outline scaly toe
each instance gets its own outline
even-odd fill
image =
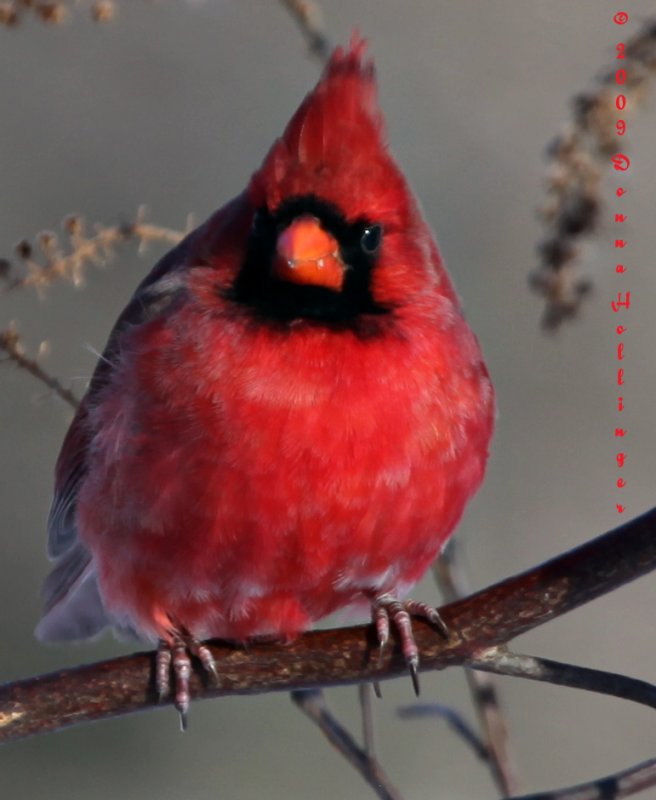
[[[384,649],[389,637],[390,625],[394,625],[400,638],[401,649],[411,677],[415,693],[418,697],[420,692],[419,673],[419,651],[414,636],[411,616],[422,617],[438,629],[443,636],[448,637],[448,630],[438,611],[428,604],[410,600],[400,602],[392,594],[386,593],[374,597],[372,601],[372,619],[376,628],[379,645],[378,668],[382,667]],[[380,690],[374,682],[375,693],[380,697]]]
[[[449,630],[437,609],[425,603],[410,600],[406,600],[403,604],[406,611],[411,615],[425,619],[431,624],[436,627],[441,634],[447,639],[449,635]]]
[[[205,645],[195,640],[190,648],[191,652],[198,658],[202,665],[205,672],[209,674],[215,684],[219,682],[219,674],[216,662],[209,648]]]
[[[190,691],[189,682],[191,674],[191,661],[186,647],[184,643],[177,643],[173,649],[173,659],[172,663],[175,682],[175,691],[174,704],[180,715],[181,721],[181,730],[187,730],[187,719],[190,701]]]
[[[171,650],[169,645],[164,641],[159,641],[156,658],[155,677],[156,688],[159,702],[163,702],[170,694],[171,688],[170,684]]]
[[[159,701],[162,702],[173,694],[174,704],[180,715],[181,730],[187,730],[190,701],[190,681],[192,670],[192,663],[190,655],[197,657],[205,671],[216,684],[219,680],[219,672],[214,658],[208,646],[204,644],[184,630],[177,626],[169,632],[169,638],[160,640],[156,657],[155,680]]]

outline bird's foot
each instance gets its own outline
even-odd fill
[[[160,640],[157,651],[155,681],[160,703],[173,693],[175,707],[179,712],[182,731],[187,729],[190,698],[190,689],[189,684],[192,668],[191,656],[196,656],[207,674],[214,680],[218,680],[218,672],[215,660],[208,647],[186,632],[174,631],[169,638]]]
[[[372,601],[372,620],[376,628],[379,647],[379,665],[382,661],[384,651],[389,639],[391,624],[396,628],[400,637],[402,652],[410,673],[415,693],[418,697],[420,691],[418,672],[419,662],[419,651],[413,635],[411,616],[423,618],[436,627],[444,637],[448,638],[448,630],[438,611],[430,605],[412,600],[400,601],[391,594],[386,593],[375,596]],[[377,683],[373,685],[376,693],[380,697],[380,690]]]

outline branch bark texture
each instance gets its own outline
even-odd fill
[[[656,568],[656,508],[620,527],[550,561],[444,607],[440,612],[451,632],[448,642],[420,619],[414,623],[416,640],[421,652],[421,670],[428,671],[480,661],[486,650],[508,643],[513,638],[625,584]],[[406,673],[405,662],[398,646],[390,647],[379,664],[375,633],[370,625],[305,633],[290,645],[254,642],[245,650],[224,642],[212,642],[210,647],[220,669],[218,685],[207,685],[198,671],[193,677],[191,686],[193,699],[240,694],[251,694],[386,680]],[[11,683],[0,687],[0,743],[95,720],[148,709],[157,704],[153,678],[154,652],[146,652]]]

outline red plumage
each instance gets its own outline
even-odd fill
[[[46,585],[46,612],[37,632],[43,639],[84,638],[109,624],[170,643],[178,633],[243,640],[261,634],[292,636],[334,610],[384,594],[402,596],[422,575],[442,548],[483,477],[493,422],[493,392],[477,341],[465,322],[432,236],[402,175],[387,149],[372,63],[365,60],[364,43],[356,38],[349,51],[336,50],[317,87],[308,95],[246,189],[189,236],[154,268],[118,321],[62,449],[57,468],[48,552],[58,561]],[[327,287],[290,285],[270,275],[269,262],[280,257],[279,232],[288,225],[287,249],[305,234],[290,218],[314,225],[335,248],[329,257],[344,270],[344,297]],[[311,283],[324,264],[306,249],[304,263]],[[288,270],[299,267],[290,256]]]

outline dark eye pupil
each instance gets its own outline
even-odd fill
[[[374,254],[378,249],[380,245],[382,236],[382,229],[380,225],[367,226],[363,232],[361,238],[361,246],[364,252],[368,254]]]
[[[262,227],[264,220],[264,214],[261,209],[257,209],[254,214],[252,222],[252,228],[255,232]]]

